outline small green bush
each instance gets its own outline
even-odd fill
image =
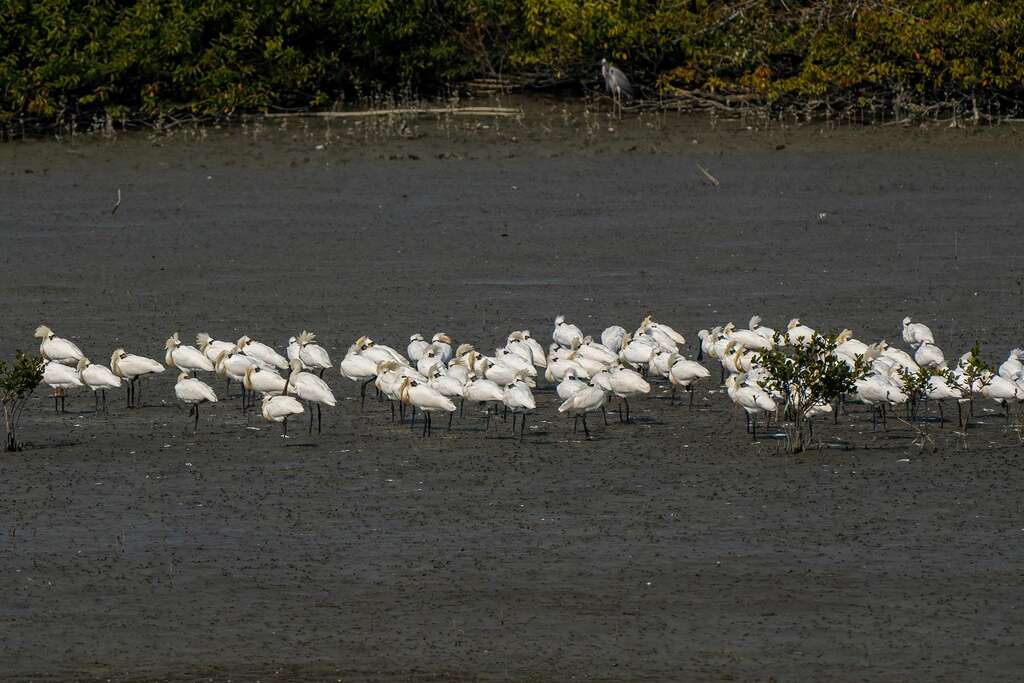
[[[19,450],[15,432],[21,413],[31,394],[42,380],[44,363],[42,358],[18,351],[13,365],[9,367],[5,361],[0,358],[0,402],[3,406],[6,437],[5,451]]]

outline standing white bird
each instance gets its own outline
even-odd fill
[[[565,316],[560,315],[555,318],[555,324],[552,336],[554,342],[565,348],[573,348],[575,344],[581,343],[583,339],[583,335],[579,327],[573,324],[565,322]]]
[[[217,398],[212,388],[200,380],[190,377],[187,372],[180,372],[174,390],[177,398],[190,406],[190,416],[194,415],[194,434],[198,432],[199,412],[199,407],[202,402],[216,403]]]
[[[1019,381],[1024,375],[1024,349],[1015,348],[1010,351],[1008,358],[999,366],[998,371],[999,376],[1014,382]]]
[[[598,386],[592,379],[585,387],[578,391],[563,402],[558,409],[560,413],[568,413],[574,417],[574,434],[578,425],[578,420],[582,418],[585,434],[589,438],[590,434],[587,422],[587,413],[602,412],[605,418],[605,422],[607,425],[607,417],[603,410],[607,400],[607,395],[604,389]]]
[[[303,331],[297,338],[297,342],[299,346],[298,357],[302,364],[304,369],[308,369],[314,371],[319,370],[319,375],[322,379],[325,370],[332,367],[328,352],[319,344],[315,342],[316,335],[308,331]]]
[[[50,360],[44,365],[42,382],[52,388],[55,401],[55,412],[65,413],[65,393],[67,389],[84,386],[76,368],[65,365],[55,360]]]
[[[497,403],[503,403],[504,394],[501,388],[493,381],[483,378],[472,378],[466,383],[463,394],[464,400],[473,403],[477,403],[481,406],[486,408],[487,412],[487,420],[485,429],[489,429],[490,417],[490,404],[495,404],[495,414],[497,411]]]
[[[748,431],[752,423],[753,431],[753,439],[756,439],[756,430],[757,416],[763,413],[775,412],[777,405],[768,393],[757,387],[740,384],[740,375],[730,375],[726,382],[727,391],[730,398],[733,402],[744,410],[748,420]]]
[[[431,345],[439,350],[441,359],[446,365],[449,364],[453,356],[453,351],[452,347],[453,343],[452,339],[444,332],[437,332],[432,338]]]
[[[981,392],[984,397],[1001,404],[1004,408],[1006,412],[1006,418],[1009,419],[1010,409],[1010,401],[1014,401],[1019,402],[1024,400],[1024,390],[1021,386],[998,375],[994,375],[990,379],[988,383],[984,385]]]
[[[503,402],[505,406],[513,415],[513,421],[512,430],[514,435],[516,427],[517,416],[521,416],[520,423],[520,441],[523,437],[527,415],[536,408],[535,399],[529,387],[521,377],[504,387]]]
[[[184,345],[180,341],[178,331],[165,341],[165,364],[169,367],[176,367],[185,373],[200,371],[214,372],[214,364],[205,354],[195,347]]]
[[[754,314],[751,318],[748,324],[749,329],[755,333],[771,341],[774,341],[775,333],[774,329],[761,324],[762,320],[760,316]]]
[[[272,396],[265,394],[262,401],[261,410],[262,416],[268,421],[282,423],[282,434],[287,437],[287,420],[289,416],[302,414],[304,411],[302,404],[296,399],[288,395]]]
[[[215,365],[217,376],[226,380],[225,398],[230,398],[230,382],[234,381],[242,385],[242,409],[243,415],[248,409],[248,395],[243,383],[246,370],[251,367],[259,367],[265,364],[256,358],[243,353],[235,346],[229,351],[221,354]]]
[[[570,370],[565,373],[562,380],[558,384],[556,388],[556,392],[558,396],[563,402],[587,386],[587,382],[581,380],[576,377],[575,371]]]
[[[710,371],[698,362],[677,357],[675,361],[671,366],[669,372],[669,380],[673,387],[671,399],[674,403],[676,387],[683,387],[690,395],[690,400],[689,404],[691,409],[693,404],[693,383],[700,380],[710,377]]]
[[[958,413],[958,425],[963,417],[959,416],[960,408],[959,400],[963,398],[963,392],[957,387],[950,385],[944,376],[940,375],[932,375],[928,380],[925,393],[927,399],[936,401],[939,407],[940,419],[940,426],[944,421],[943,406],[945,399],[954,399],[957,401]]]
[[[360,389],[361,411],[365,406],[366,387],[377,377],[377,361],[361,354],[358,345],[352,345],[339,365],[339,371],[346,378],[360,383]]]
[[[903,318],[902,325],[902,334],[904,341],[912,347],[916,348],[923,343],[926,342],[934,344],[934,335],[927,325],[920,323],[912,323],[910,316]]]
[[[628,332],[622,327],[617,325],[612,325],[605,329],[601,335],[601,341],[602,345],[613,352],[617,352],[621,350],[624,339]]]
[[[88,358],[81,358],[78,363],[77,367],[81,381],[93,391],[96,407],[96,411],[100,413],[100,394],[102,394],[102,412],[106,412],[106,389],[113,389],[121,387],[121,379],[105,366],[92,364]]]
[[[235,343],[240,352],[263,362],[278,369],[285,370],[289,369],[289,361],[278,353],[271,347],[263,343],[251,340],[249,336],[243,336]]]
[[[400,396],[403,404],[412,406],[412,414],[411,427],[415,427],[415,412],[417,408],[424,414],[424,425],[422,437],[431,434],[432,422],[431,416],[433,412],[445,411],[453,414],[456,408],[454,403],[434,388],[407,377],[402,382],[400,389]]]
[[[444,396],[450,399],[459,398],[461,406],[465,390],[464,383],[458,377],[447,375],[443,365],[437,364],[432,374],[429,379],[428,385],[435,390]],[[449,416],[449,432],[454,414],[453,411]]]
[[[612,391],[616,397],[620,399],[619,416],[622,422],[622,409],[621,404],[625,403],[625,422],[629,423],[631,419],[628,397],[633,396],[647,395],[651,389],[650,384],[636,371],[618,366],[613,366],[609,373],[609,383]]]
[[[71,366],[76,366],[78,362],[84,355],[77,345],[66,339],[58,337],[45,325],[39,325],[33,335],[40,340],[40,354],[44,360],[51,361]]]
[[[244,389],[251,392],[258,392],[263,395],[277,396],[284,393],[287,386],[287,380],[272,370],[264,368],[258,365],[253,365],[246,368],[242,381]]]
[[[158,361],[145,357],[126,353],[123,348],[117,348],[112,352],[110,367],[114,374],[129,381],[126,393],[127,408],[142,407],[141,388],[141,378],[149,374],[155,374],[164,372],[164,367]],[[140,382],[136,393],[136,381]]]
[[[321,405],[332,407],[336,406],[336,400],[328,385],[316,375],[302,371],[300,362],[293,360],[291,367],[292,371],[286,387],[286,392],[296,396],[302,400],[316,404],[318,433],[321,433],[322,425]],[[312,411],[310,411],[309,433],[311,434],[313,421]]]

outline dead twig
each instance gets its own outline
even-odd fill
[[[119,187],[117,190],[117,199],[113,208],[111,212],[111,216],[116,213],[120,205],[122,200],[122,195],[121,190]]]
[[[716,187],[720,186],[720,181],[706,169],[706,168],[699,164],[697,164],[697,167],[706,178]]]
[[[267,113],[262,115],[263,118],[357,118],[396,115],[412,116],[419,115],[493,116],[522,116],[522,110],[517,108],[493,107],[465,107],[461,108],[399,108],[344,112],[334,112],[330,111],[316,112]]]

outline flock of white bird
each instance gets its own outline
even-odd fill
[[[769,390],[767,370],[758,363],[758,355],[780,344],[806,345],[816,332],[794,318],[780,336],[754,316],[744,330],[731,323],[699,331],[700,351],[695,361],[683,357],[684,337],[672,327],[646,317],[632,333],[617,325],[603,330],[598,341],[558,315],[547,352],[528,330],[511,331],[504,345],[488,356],[466,342],[454,348],[452,339],[442,331],[427,341],[421,334],[412,334],[405,354],[362,335],[350,346],[338,367],[342,376],[360,384],[361,406],[372,382],[379,398],[387,399],[404,420],[406,406],[412,408],[411,426],[415,426],[417,410],[423,414],[423,435],[431,434],[433,413],[448,413],[450,431],[453,416],[467,402],[485,409],[489,426],[492,410],[513,413],[513,428],[524,434],[527,416],[537,408],[533,392],[541,375],[560,398],[558,412],[574,418],[574,432],[580,423],[589,438],[588,414],[601,412],[607,424],[608,400],[617,400],[620,420],[630,421],[629,399],[650,394],[653,379],[668,381],[674,398],[678,387],[689,392],[692,407],[694,384],[710,378],[710,371],[698,361],[706,356],[720,362],[726,394],[747,416],[756,436],[757,417],[777,413],[783,397]],[[289,339],[285,355],[245,335],[235,342],[215,340],[203,332],[196,336],[196,347],[182,343],[177,332],[166,340],[164,363],[115,348],[108,367],[92,363],[73,342],[57,336],[44,324],[35,331],[45,363],[43,382],[54,390],[55,408],[63,412],[65,393],[80,386],[94,391],[97,410],[106,410],[106,390],[126,386],[127,407],[141,406],[141,378],[173,368],[179,372],[174,395],[190,407],[194,431],[198,431],[200,405],[219,401],[214,389],[195,375],[208,372],[227,382],[225,396],[229,395],[232,380],[241,386],[243,413],[259,394],[259,409],[264,419],[281,424],[286,435],[288,418],[309,412],[311,433],[315,410],[318,433],[322,426],[322,406],[335,407],[336,397],[322,375],[334,364],[313,333],[305,331]],[[904,392],[901,371],[948,367],[929,327],[904,318],[901,334],[913,353],[890,346],[884,341],[868,344],[853,338],[849,329],[839,335],[836,354],[852,366],[862,356],[870,362],[870,374],[858,381],[851,399],[875,408],[903,405],[911,398]],[[1014,349],[997,371],[971,380],[965,371],[970,354],[964,354],[952,372],[932,375],[926,387],[928,400],[963,400],[969,390],[1004,405],[1024,400],[1024,350]],[[808,410],[808,418],[833,412],[831,406],[823,403]]]

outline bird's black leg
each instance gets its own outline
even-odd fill
[[[692,410],[694,398],[694,393],[692,384],[687,387],[689,395],[689,409]]]
[[[393,423],[395,422],[396,414],[394,401],[389,401],[391,413],[391,419]]]
[[[607,410],[602,406],[601,410],[603,417],[605,426],[609,426],[608,420],[607,417]],[[585,420],[585,414],[584,416],[584,422]]]
[[[371,378],[361,384],[361,411],[365,406],[366,390],[367,386],[376,378],[371,377]]]
[[[757,420],[756,415],[751,416],[752,424],[752,433],[753,435],[752,440],[756,441],[757,438],[756,433],[756,422]]]
[[[282,434],[286,436],[287,436],[287,418],[284,418],[282,422]]]
[[[449,414],[448,430],[446,431],[451,431],[453,416],[454,418],[454,411],[450,411]]]
[[[513,413],[513,421],[512,430],[514,434],[516,428],[518,416],[514,411]]]
[[[198,403],[194,405],[195,410],[194,435],[197,434],[198,429],[199,417],[199,405]]]
[[[411,420],[410,429],[414,428],[415,424],[416,414],[416,409],[414,404],[410,407],[412,407],[411,416]]]
[[[583,425],[586,437],[589,438],[590,436],[589,430],[587,422],[587,415],[585,412],[582,416]]]
[[[943,428],[944,424],[944,418],[943,401],[939,399],[938,404],[938,408],[940,416],[940,428]]]
[[[309,414],[309,422],[308,435],[309,433],[311,436],[314,417],[312,405],[311,403],[307,403],[306,408]]]
[[[322,434],[322,407],[320,403],[317,403],[317,420],[318,434]]]
[[[579,415],[574,415],[574,424],[573,433],[576,434],[578,429]]]
[[[625,402],[626,416],[626,422],[629,423],[631,422],[630,411],[630,407],[629,405],[628,398],[623,398],[624,404]]]
[[[521,416],[520,427],[520,440],[522,441],[525,429],[526,419],[526,412]]]

